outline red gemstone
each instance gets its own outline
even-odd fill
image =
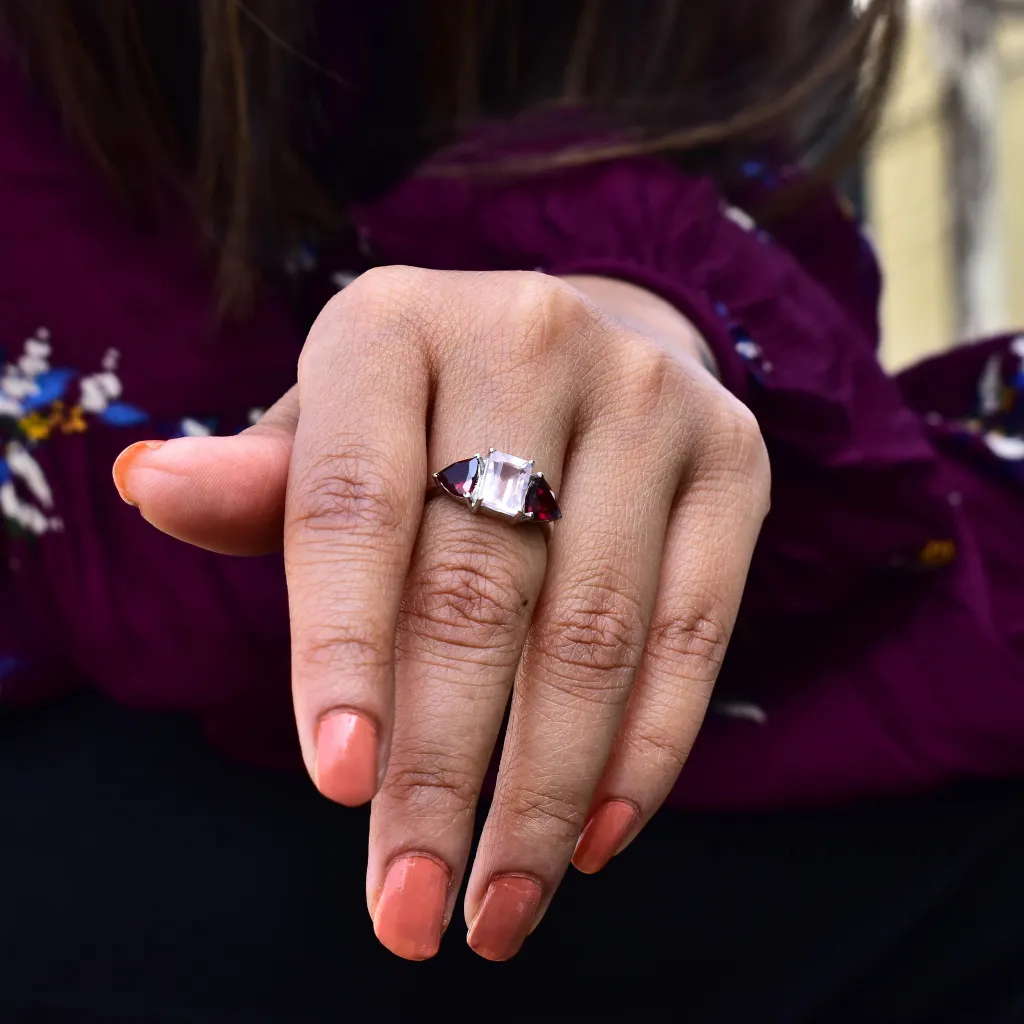
[[[468,460],[457,462],[436,474],[436,481],[443,490],[454,497],[468,498],[473,490],[479,470],[479,461],[476,457]]]
[[[532,482],[525,504],[525,513],[531,518],[538,522],[552,522],[561,518],[562,514],[554,494],[546,480],[538,478]]]

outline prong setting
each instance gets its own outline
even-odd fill
[[[466,503],[472,513],[484,512],[512,524],[552,522],[562,516],[553,492],[542,473],[533,473],[534,461],[522,459],[490,447],[486,458],[479,454],[433,474],[434,482],[444,493]]]

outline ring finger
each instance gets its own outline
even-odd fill
[[[646,415],[606,416],[578,439],[565,468],[562,498],[566,517],[551,544],[547,576],[518,673],[495,796],[478,851],[465,902],[470,944],[479,955],[498,960],[510,958],[542,916],[569,862],[595,788],[611,750],[639,663],[656,594],[665,533],[682,462],[659,417],[648,410]]]

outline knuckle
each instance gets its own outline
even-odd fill
[[[373,343],[375,349],[399,352],[408,348],[408,340],[419,336],[423,327],[430,319],[431,298],[436,291],[430,278],[441,272],[403,266],[385,266],[367,270],[347,287],[330,298],[317,316],[298,359],[298,379],[301,384],[337,367],[354,346]],[[339,335],[346,341],[339,351]]]
[[[508,823],[513,834],[518,837],[534,838],[560,845],[569,845],[575,842],[581,832],[585,818],[586,805],[571,794],[563,794],[550,790],[546,791],[530,787],[518,787],[515,791],[502,799],[500,803],[500,812]]]
[[[728,645],[730,632],[724,621],[714,615],[695,612],[670,618],[652,624],[647,640],[648,656],[664,665],[668,674],[710,686],[716,679],[723,663]]]
[[[329,300],[327,308],[351,316],[354,310],[365,309],[378,313],[402,308],[412,299],[417,299],[429,290],[428,278],[435,272],[408,266],[394,265],[371,268],[362,274],[346,288],[338,293]]]
[[[760,427],[754,414],[742,403],[735,401],[731,403],[730,431],[729,435],[740,464],[749,472],[760,471],[767,474],[770,468],[767,450]]]
[[[430,814],[442,811],[447,814],[462,814],[474,810],[481,784],[478,774],[458,757],[438,751],[417,751],[414,760],[400,760],[392,753],[384,788],[389,799],[401,806],[406,813],[413,816]]]
[[[349,676],[354,672],[367,671],[378,672],[386,670],[391,664],[392,656],[389,644],[382,638],[373,636],[359,630],[334,623],[305,628],[293,645],[293,656],[300,666],[328,671],[341,667]]]
[[[616,361],[613,385],[619,414],[628,417],[630,421],[644,422],[654,412],[661,411],[675,413],[678,397],[687,380],[687,375],[678,359],[660,346],[640,336],[630,333],[624,335],[619,357]]]
[[[706,418],[700,427],[704,442],[696,451],[695,467],[698,476],[710,481],[716,481],[730,491],[742,492],[744,508],[755,510],[763,520],[769,511],[771,488],[771,464],[766,444],[754,414],[744,405],[731,396],[723,393],[705,412]]]
[[[514,650],[525,623],[528,600],[524,595],[522,582],[506,560],[492,552],[469,550],[449,555],[447,559],[430,567],[410,583],[405,606],[404,627],[420,638],[435,643],[508,654]]]
[[[289,516],[286,538],[313,541],[324,535],[342,531],[364,536],[385,534],[396,529],[402,521],[402,499],[393,481],[401,478],[385,470],[380,454],[359,444],[342,451],[335,451],[315,459],[304,476],[299,478],[292,487],[293,493],[301,496]]]
[[[594,317],[593,309],[580,292],[562,280],[537,272],[517,274],[511,304],[512,318],[517,325],[518,343],[524,350],[527,358],[542,357],[573,333],[573,327],[581,327]]]
[[[659,727],[653,722],[635,728],[629,740],[630,750],[630,760],[656,769],[661,775],[676,775],[682,770],[689,756],[696,731],[678,734]]]
[[[562,607],[556,609],[530,642],[530,654],[539,657],[553,684],[571,698],[613,703],[624,699],[643,651],[643,621],[637,601],[612,585],[591,583],[587,586],[574,588],[576,595]]]
[[[767,516],[770,507],[771,485],[771,464],[767,448],[759,426],[752,412],[740,403],[735,403],[738,407],[734,414],[731,437],[731,450],[734,454],[734,466],[761,519]]]
[[[757,419],[748,407],[729,395],[722,395],[720,405],[713,410],[714,428],[719,441],[714,450],[717,454],[727,456],[731,463],[745,471],[768,470],[769,466],[766,446]]]
[[[588,302],[578,290],[560,278],[550,276],[541,272],[524,272],[517,275],[516,300],[520,308],[527,314],[531,312],[538,317],[556,322],[572,319],[585,315],[590,309]]]

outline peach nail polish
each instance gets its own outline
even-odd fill
[[[532,879],[520,876],[503,876],[492,880],[479,911],[468,933],[467,942],[476,953],[488,960],[501,961],[510,959],[518,952],[534,924],[543,895],[540,885]]]
[[[601,805],[586,824],[575,849],[572,862],[577,869],[586,874],[594,874],[603,869],[629,836],[638,821],[639,815],[634,805],[624,800],[610,800]]]
[[[363,715],[347,711],[331,713],[321,720],[317,733],[316,770],[316,784],[323,795],[336,802],[353,807],[367,803],[375,796],[378,786],[378,737],[374,725]]]
[[[112,470],[114,483],[123,501],[132,506],[137,506],[137,502],[131,497],[128,480],[131,468],[141,454],[148,450],[156,450],[163,446],[165,441],[142,441],[134,443],[121,452],[115,461]]]
[[[409,855],[395,861],[389,868],[374,915],[374,931],[380,942],[396,955],[409,960],[425,960],[435,955],[439,948],[450,880],[449,872],[433,859],[420,855]]]

